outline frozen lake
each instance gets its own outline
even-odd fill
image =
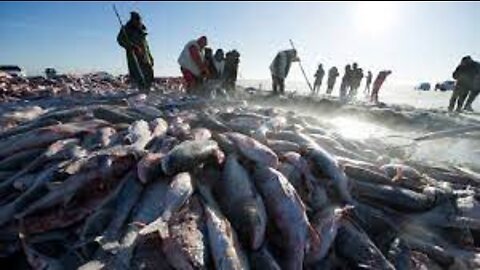
[[[417,108],[432,109],[442,109],[447,110],[449,100],[452,92],[450,91],[445,92],[437,91],[420,91],[414,90],[414,85],[397,84],[391,83],[387,80],[381,89],[379,95],[380,101],[390,104],[409,105]],[[291,92],[296,91],[303,94],[309,94],[310,92],[306,83],[299,81],[289,81],[287,78],[286,83],[286,91]],[[263,90],[271,89],[271,81],[267,80],[240,80],[238,84],[245,87],[253,87],[257,88],[261,85]],[[339,96],[339,90],[340,80],[338,80],[332,93],[333,96]],[[480,112],[480,102],[478,98],[473,105],[475,111]],[[363,82],[360,88],[358,97],[360,100],[365,97],[361,94],[365,86]],[[324,81],[320,93],[325,95],[326,89],[326,85]]]

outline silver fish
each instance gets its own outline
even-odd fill
[[[168,175],[172,175],[184,171],[188,171],[205,162],[212,160],[219,162],[223,162],[223,154],[220,150],[217,143],[211,140],[204,141],[185,141],[175,147],[162,159],[161,166],[164,173]]]
[[[303,269],[303,264],[308,235],[311,229],[306,213],[305,207],[299,196],[296,192],[294,188],[282,174],[271,168],[257,166],[254,173],[255,183],[260,192],[265,200],[265,204],[268,216],[272,219],[275,225],[278,229],[284,242],[282,248],[284,252],[284,259],[281,264],[283,269]]]
[[[271,149],[252,138],[242,134],[230,132],[225,134],[236,146],[238,150],[243,156],[252,161],[256,163],[275,168],[278,166],[278,157]]]
[[[239,234],[240,239],[244,245],[253,250],[257,249],[263,244],[267,220],[266,214],[263,202],[260,196],[257,192],[248,173],[238,161],[236,156],[229,155],[224,166],[222,177],[215,185],[217,197],[220,206],[235,229]]]
[[[162,206],[163,210],[159,218],[153,222],[149,224],[140,231],[140,234],[144,235],[158,230],[163,228],[168,221],[172,215],[174,213],[180,209],[190,197],[193,193],[192,179],[189,173],[179,173],[173,178],[168,190],[164,197]]]

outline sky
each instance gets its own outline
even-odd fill
[[[127,72],[125,52],[116,42],[119,25],[111,5],[116,4],[124,22],[128,20],[130,11],[135,10],[141,14],[149,32],[148,39],[155,61],[155,76],[175,76],[180,75],[177,59],[186,42],[205,34],[209,39],[209,46],[214,49],[222,48],[226,51],[236,49],[241,53],[239,79],[270,79],[269,66],[278,51],[290,48],[289,38],[293,40],[307,74],[312,77],[319,62],[327,69],[334,65],[342,72],[346,64],[356,62],[365,70],[371,70],[375,73],[382,69],[392,69],[391,81],[414,83],[422,81],[436,82],[450,79],[452,71],[464,55],[470,55],[476,60],[480,60],[480,2],[260,2],[133,2],[0,2],[0,64],[16,64],[21,66],[31,75],[40,73],[47,67],[54,67],[60,72],[79,72],[106,71],[115,74],[123,74]],[[288,80],[304,80],[297,64],[292,67]]]

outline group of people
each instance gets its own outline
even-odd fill
[[[197,39],[189,41],[185,46],[178,59],[178,63],[185,82],[185,87],[188,94],[197,91],[201,91],[206,83],[211,87],[220,87],[230,91],[235,89],[238,71],[240,54],[235,49],[226,53],[221,49],[217,49],[214,54],[212,49],[207,47],[207,36],[202,36]],[[154,80],[154,59],[151,53],[146,39],[147,31],[138,12],[131,12],[130,20],[121,29],[117,36],[117,43],[125,49],[131,84],[148,93]],[[472,112],[472,104],[480,92],[480,63],[476,62],[469,56],[464,56],[452,75],[456,82],[449,104],[449,111],[453,111],[456,104],[456,111],[468,110]],[[365,77],[362,67],[360,69],[356,63],[346,65],[340,86],[340,101],[345,102],[355,98],[363,78],[366,78],[364,93],[370,96],[370,101],[378,104],[378,93],[386,78],[391,74],[390,70],[380,71],[374,82],[370,94],[370,88],[372,81],[372,74],[370,70]],[[291,49],[278,52],[270,66],[273,93],[284,95],[285,91],[285,80],[289,72],[292,63],[300,60],[295,49]],[[340,74],[335,66],[329,69],[328,74],[326,94],[330,95]],[[325,73],[321,63],[314,76],[313,94],[319,93]]]
[[[346,65],[344,75],[343,75],[340,87],[340,100],[344,102],[355,98],[360,87],[363,78],[366,77],[366,84],[364,94],[369,95],[372,102],[378,103],[378,93],[383,83],[391,72],[390,70],[382,71],[377,75],[370,95],[370,86],[372,82],[373,76],[370,70],[365,77],[362,67],[360,69],[357,63],[356,63]],[[284,94],[285,88],[285,80],[289,72],[292,63],[300,60],[295,49],[291,49],[278,52],[271,64],[270,69],[272,77],[272,89],[274,94]],[[322,64],[319,64],[318,68],[314,76],[313,94],[318,94],[320,90],[325,73],[325,71]],[[340,75],[337,68],[334,66],[328,70],[327,87],[327,94],[330,95],[335,85],[338,76]]]
[[[226,53],[221,49],[217,49],[214,55],[212,49],[207,47],[208,40],[206,36],[201,36],[200,38],[187,42],[178,59],[178,63],[185,82],[185,89],[189,94],[194,92],[201,94],[204,85],[208,83],[209,86],[225,88],[228,91],[234,90],[237,78],[240,54],[237,50],[232,50]],[[121,29],[117,36],[117,41],[120,46],[125,48],[131,85],[147,93],[150,89],[154,80],[154,71],[153,73],[154,60],[152,56],[146,39],[147,33],[145,25],[142,22],[141,16],[136,12],[131,12],[130,20]]]
[[[192,93],[197,90],[197,94],[201,94],[203,87],[207,82],[210,87],[214,88],[218,87],[226,89],[228,91],[234,90],[237,78],[240,54],[235,50],[230,51],[225,54],[222,49],[217,49],[213,54],[213,50],[207,46],[207,36],[203,36],[199,38],[191,41],[186,44],[178,59],[181,71],[185,80],[187,93]]]
[[[466,56],[462,58],[460,63],[457,67],[453,73],[453,77],[456,81],[454,90],[450,99],[448,110],[453,111],[461,112],[462,110],[473,111],[472,106],[474,101],[480,92],[480,63],[475,61],[469,56]],[[466,101],[464,106],[465,99]]]
[[[371,94],[370,89],[373,77],[372,72],[368,71],[365,77],[362,67],[361,69],[356,62],[351,65],[349,64],[345,66],[345,70],[340,87],[340,100],[343,102],[353,99],[357,96],[358,90],[364,77],[366,80],[364,92],[365,96],[370,96],[370,101],[373,102],[378,103],[378,92],[380,89],[387,76],[392,72],[388,70],[380,72],[375,80]],[[334,66],[328,71],[327,88],[326,94],[330,95],[335,85],[337,77],[340,75],[337,68]],[[319,64],[318,68],[314,76],[315,77],[313,90],[313,94],[318,94],[325,74],[322,64]]]

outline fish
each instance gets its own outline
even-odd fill
[[[36,121],[32,122],[28,122],[24,124],[19,125],[4,131],[0,132],[0,140],[6,139],[6,138],[20,134],[26,133],[33,130],[40,128],[61,124],[62,123],[57,120],[51,119],[36,120]]]
[[[40,121],[53,120],[58,121],[64,123],[68,122],[73,119],[77,117],[88,115],[90,112],[89,108],[85,107],[76,107],[74,108],[65,109],[61,110],[51,111],[47,113],[42,115],[36,119],[36,121]]]
[[[142,120],[138,120],[134,122],[133,122],[129,128],[128,129],[128,133],[125,137],[125,141],[130,145],[131,145],[135,148],[140,149],[144,149],[147,144],[151,140],[152,136],[149,125],[146,121]]]
[[[22,212],[17,215],[17,218],[22,218],[37,211],[55,206],[61,202],[65,203],[80,190],[85,187],[92,187],[96,181],[99,184],[108,179],[115,179],[118,175],[122,175],[133,165],[134,159],[129,152],[123,153],[123,155],[112,157],[99,156],[92,159],[90,161],[93,166],[77,174],[72,175],[67,179],[58,187],[51,191],[45,196],[28,207]]]
[[[139,119],[137,119],[119,110],[114,109],[114,107],[110,106],[100,106],[100,107],[93,109],[93,116],[96,118],[104,120],[109,122],[113,124],[126,123],[130,124]]]
[[[13,181],[13,184],[12,184],[14,188],[20,191],[25,191],[32,187],[34,185],[37,175],[38,174],[33,173],[31,174],[27,174],[20,177]]]
[[[225,134],[221,133],[213,133],[212,136],[213,140],[217,142],[220,148],[224,153],[228,154],[237,153],[237,148],[236,146]]]
[[[191,128],[189,124],[187,123],[181,122],[177,123],[173,122],[175,123],[171,123],[168,128],[167,133],[170,136],[176,137],[182,139],[180,140],[186,139],[192,135],[190,135],[191,131]]]
[[[262,244],[264,240],[267,221],[266,213],[262,198],[258,194],[246,169],[238,162],[238,158],[234,155],[228,155],[223,170],[221,179],[215,183],[216,197],[223,212],[231,223],[233,227],[238,233],[239,239],[244,245],[252,250],[257,250]]]
[[[330,179],[340,199],[343,203],[352,204],[353,200],[348,187],[349,183],[348,179],[343,170],[338,164],[337,160],[331,155],[323,149],[319,147],[314,147],[307,150],[306,154],[304,156],[312,165],[315,171],[324,175]]]
[[[281,270],[281,268],[266,246],[265,245],[255,251],[250,252],[249,257],[249,262],[252,270]]]
[[[159,173],[161,174],[162,173],[160,169],[161,169],[160,165],[161,161],[164,156],[164,154],[160,153],[147,153],[137,164],[137,174],[139,179],[141,183],[146,184],[155,180]]]
[[[149,126],[151,131],[152,131],[152,137],[163,137],[166,135],[168,128],[168,123],[162,118],[157,118],[149,122]]]
[[[178,212],[174,213],[172,217],[168,222],[168,235],[159,234],[162,239],[162,251],[166,256],[166,260],[176,269],[206,269],[210,268],[209,254],[207,236],[204,232],[206,228],[204,217],[204,212],[199,198],[193,196]]]
[[[311,147],[317,147],[318,145],[315,141],[314,139],[307,135],[297,131],[281,131],[279,132],[271,133],[267,134],[267,137],[274,140],[280,140],[289,141],[295,143],[301,147],[303,149]]]
[[[441,266],[447,268],[454,264],[456,258],[446,250],[440,246],[433,244],[428,243],[423,241],[419,239],[414,239],[411,237],[407,237],[406,242],[410,247],[413,250],[419,251],[425,254],[430,258],[436,262]]]
[[[335,239],[337,234],[338,229],[342,224],[342,220],[346,218],[351,212],[352,206],[346,206],[342,208],[338,207],[333,207],[327,208],[320,212],[319,212],[311,219],[312,225],[320,237],[321,240],[318,245],[312,245],[306,254],[305,262],[308,264],[314,264],[321,261],[326,257],[328,252],[333,245]]]
[[[34,159],[40,155],[44,150],[45,149],[39,148],[35,148],[31,149],[28,149],[24,150],[14,153],[8,157],[5,158],[0,161],[0,170],[4,171],[21,169],[23,167],[29,163],[32,159]]]
[[[140,234],[143,235],[147,234],[163,229],[166,225],[171,216],[183,206],[193,193],[193,188],[191,175],[186,172],[177,174],[169,185],[169,189],[162,200],[162,208],[163,210],[161,215],[153,222],[141,229]]]
[[[216,132],[226,132],[233,131],[229,127],[215,117],[209,114],[205,113],[199,113],[198,118],[199,119],[192,122],[193,127],[203,127]]]
[[[98,236],[103,233],[103,232],[111,222],[114,217],[115,211],[118,204],[120,204],[120,198],[125,200],[130,200],[124,197],[122,198],[121,195],[123,195],[125,187],[132,181],[136,181],[135,173],[134,169],[124,176],[118,185],[108,197],[94,210],[94,214],[90,215],[86,220],[80,235],[80,240],[83,241],[93,240],[94,237]],[[129,186],[131,188],[135,187]]]
[[[195,140],[209,140],[212,138],[212,134],[211,133],[208,129],[202,128],[196,128],[191,130],[190,139]]]
[[[350,268],[381,269],[395,270],[393,266],[385,257],[364,232],[359,228],[347,221],[344,221],[342,225],[338,229],[334,247],[336,254],[342,259],[343,259]]]
[[[92,151],[90,150],[98,149],[110,146],[113,142],[115,138],[116,132],[115,128],[109,127],[105,127],[98,129],[95,133],[90,135],[83,139],[82,146],[86,149]]]
[[[87,155],[86,151],[78,146],[79,139],[74,138],[70,139],[60,140],[55,142],[48,146],[44,153],[36,158],[30,163],[16,173],[11,179],[13,181],[18,177],[38,169],[45,165],[46,163],[64,160],[72,160],[79,159]]]
[[[128,269],[159,270],[175,270],[169,263],[167,255],[162,252],[162,246],[161,239],[157,236],[152,234],[150,235],[139,236],[135,244],[135,249],[133,252],[131,259],[130,264],[127,268]]]
[[[223,162],[224,155],[220,150],[217,143],[211,140],[201,141],[197,141],[187,140],[176,146],[162,159],[161,164],[162,171],[167,175],[173,175],[183,171],[188,171],[205,162],[212,161],[219,163]]]
[[[289,152],[300,152],[300,147],[298,144],[291,142],[287,141],[275,140],[267,140],[267,141],[266,145],[272,149],[276,154],[281,154]]]
[[[414,180],[418,180],[422,178],[422,176],[420,172],[419,172],[415,169],[409,166],[401,164],[387,164],[380,167],[380,169],[384,171],[386,175],[387,175],[392,178],[399,177],[403,177],[408,178]]]
[[[256,166],[254,173],[255,185],[264,199],[267,214],[278,229],[283,240],[283,244],[282,249],[284,250],[283,261],[279,263],[283,269],[303,269],[303,264],[308,235],[311,229],[311,226],[306,215],[306,210],[304,205],[294,188],[282,174],[272,168]]]
[[[100,179],[94,179],[84,186],[81,187],[72,195],[68,193],[73,191],[68,191],[64,197],[60,197],[63,202],[63,207],[51,207],[57,205],[61,202],[55,196],[57,193],[51,191],[48,195],[44,197],[37,202],[32,204],[32,208],[28,208],[17,217],[18,219],[25,220],[26,230],[31,233],[47,231],[52,229],[67,227],[89,216],[94,212],[96,207],[104,202],[108,197],[116,188],[122,180],[122,176],[126,174],[131,168],[132,164],[132,160],[127,157],[122,160],[114,162],[111,168],[112,171],[100,176]],[[51,198],[51,201],[44,202],[43,199]],[[76,205],[79,207],[68,207],[71,205]],[[79,183],[83,180],[79,178]]]
[[[77,134],[92,132],[92,129],[101,125],[93,122],[89,125],[82,126],[81,124],[77,124],[73,125],[69,124],[64,124],[36,129],[24,134],[20,134],[9,138],[1,143],[0,144],[0,157],[5,157],[23,150],[47,146],[59,140],[75,137]]]
[[[390,262],[391,262],[395,269],[400,270],[407,270],[412,269],[413,265],[411,259],[412,255],[410,251],[410,247],[405,243],[405,241],[399,238],[396,238],[392,243],[388,252],[387,257]]]
[[[417,212],[430,210],[434,205],[434,201],[430,198],[423,194],[412,191],[404,188],[382,185],[378,185],[357,181],[354,186],[355,193],[364,200],[373,200],[381,202],[383,205],[402,211],[415,211]]]
[[[127,219],[136,204],[140,199],[144,187],[138,180],[134,175],[130,174],[126,176],[126,180],[114,198],[115,202],[115,206],[108,225],[107,226],[100,236],[101,242],[113,241],[114,239],[118,239],[121,230],[124,226]]]
[[[20,232],[20,237],[22,245],[23,250],[27,260],[32,269],[47,269],[58,270],[63,269],[63,267],[59,262],[59,261],[42,254],[31,247],[27,242],[24,235]]]
[[[98,240],[101,247],[93,256],[93,260],[97,261],[109,269],[130,269],[135,248],[141,236],[139,233],[142,228],[135,224],[144,224],[148,224],[154,221],[164,211],[163,200],[158,199],[164,197],[168,190],[168,182],[164,179],[154,182],[150,184],[148,189],[144,189],[137,204],[132,210],[127,221],[129,224],[119,232],[119,236],[102,238]]]
[[[229,139],[235,144],[237,148],[239,153],[246,158],[256,163],[275,168],[278,166],[278,157],[271,149],[252,138],[245,135],[238,133],[230,132],[228,133],[224,133],[227,137]]]
[[[204,203],[205,216],[206,216],[207,233],[209,242],[209,248],[215,269],[249,269],[247,257],[242,249],[235,232],[230,223],[221,213],[218,209]]]
[[[355,165],[349,164],[344,164],[343,167],[345,172],[348,177],[360,181],[374,184],[389,185],[395,185],[391,178],[386,175],[369,169],[362,166]]]
[[[68,162],[61,162],[48,167],[37,175],[35,177],[33,186],[29,189],[16,198],[11,202],[1,207],[0,212],[0,226],[12,220],[15,214],[22,211],[29,206],[34,202],[42,197],[47,192],[45,186],[49,181],[52,181],[56,178],[58,178],[58,172],[62,167],[67,165]]]

